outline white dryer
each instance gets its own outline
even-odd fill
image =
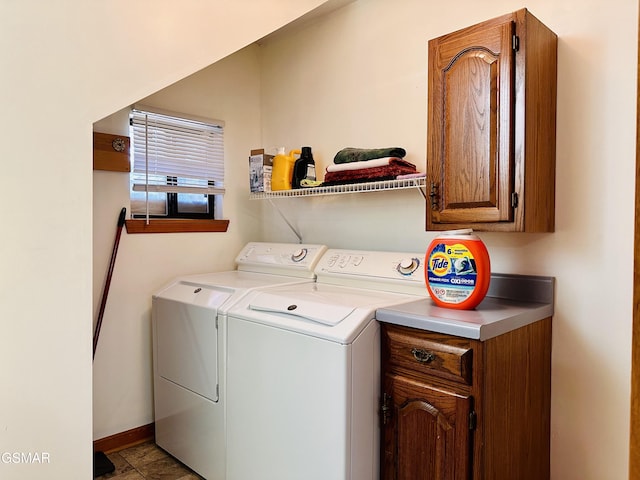
[[[427,295],[424,279],[424,254],[338,250],[329,249],[316,266],[316,283],[256,289],[238,301],[228,312],[228,341],[227,480],[375,480],[379,474],[379,447],[380,341],[379,326],[374,317],[377,308],[405,303]]]
[[[158,445],[208,480],[221,480],[225,478],[225,437],[226,381],[225,366],[226,344],[226,315],[229,308],[251,290],[261,287],[314,282],[314,268],[327,247],[320,245],[265,243],[253,242],[246,245],[236,258],[237,270],[181,277],[173,281],[152,296],[152,310],[155,437]]]

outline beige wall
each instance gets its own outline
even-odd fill
[[[2,217],[4,224],[0,241],[0,361],[3,366],[0,372],[0,452],[47,452],[48,464],[0,463],[0,477],[13,479],[92,478],[92,373],[91,344],[94,309],[92,305],[92,123],[225,57],[324,2],[317,0],[244,0],[235,2],[187,0],[176,3],[151,0],[96,2],[77,0],[50,2],[27,0],[19,2],[0,2],[0,106],[0,137],[2,141]],[[112,208],[96,222],[115,224]]]
[[[493,271],[555,276],[557,283],[553,336],[552,418],[552,479],[559,480],[626,479],[628,458],[629,387],[631,322],[636,88],[637,2],[628,0],[606,2],[566,0],[530,0],[525,6],[559,35],[556,232],[551,234],[480,234],[491,254]],[[359,0],[320,22],[290,35],[276,37],[262,47],[264,140],[266,145],[312,146],[317,161],[325,167],[339,149],[347,146],[364,147],[403,146],[408,150],[407,158],[424,170],[426,145],[426,87],[427,39],[521,8],[523,3],[509,0],[443,2]],[[326,242],[331,246],[424,251],[433,235],[424,231],[424,202],[417,192],[389,192],[317,198],[275,200],[307,242]],[[296,240],[277,215],[265,214],[264,237],[271,240]]]

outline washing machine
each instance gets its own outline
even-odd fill
[[[228,318],[227,480],[376,480],[379,476],[380,327],[374,317],[377,308],[405,303],[428,295],[424,282],[424,254],[328,249],[315,268],[316,283],[260,288],[249,293],[230,308]]]
[[[326,249],[324,245],[313,245],[251,242],[244,247],[236,258],[237,270],[180,277],[171,282],[152,296],[152,308],[155,437],[157,444],[176,458],[209,480],[225,479],[226,439],[225,421],[226,399],[226,313],[235,302],[254,289],[267,286],[312,283],[315,277],[314,269],[319,259]]]

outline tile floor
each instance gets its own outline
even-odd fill
[[[152,442],[148,442],[106,455],[115,467],[115,471],[96,478],[100,480],[106,479],[117,480],[203,480],[203,478],[175,459]]]

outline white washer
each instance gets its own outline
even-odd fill
[[[252,290],[259,287],[314,282],[314,268],[327,247],[320,245],[282,244],[252,242],[246,245],[236,258],[237,270],[181,277],[175,280],[152,296],[152,305],[155,435],[157,444],[178,459],[209,480],[225,479],[225,436],[226,382],[225,365],[226,343],[226,314],[231,305]]]
[[[379,477],[379,447],[380,341],[379,324],[373,319],[377,308],[405,303],[428,295],[424,282],[424,254],[330,250],[322,257],[316,268],[316,283],[274,287],[254,290],[237,302],[228,312],[228,341],[227,480],[373,480]]]

